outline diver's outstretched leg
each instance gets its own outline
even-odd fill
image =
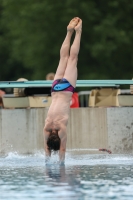
[[[70,50],[70,55],[68,60],[67,65],[64,76],[65,80],[66,79],[70,82],[73,87],[77,86],[76,85],[77,75],[77,67],[78,55],[80,47],[80,43],[82,30],[82,21],[79,17],[79,21],[77,25],[76,27],[75,25],[75,32],[76,30],[75,38]]]
[[[74,31],[75,26],[78,24],[79,19],[76,17],[72,19],[67,27],[67,34],[63,43],[60,50],[60,59],[58,67],[55,75],[54,80],[58,79],[62,79],[64,75],[66,68],[69,56],[70,44],[71,37]]]

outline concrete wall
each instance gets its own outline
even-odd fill
[[[86,108],[70,109],[70,116],[67,129],[68,138],[67,141],[67,149],[74,149],[103,148],[107,148],[111,149],[113,153],[133,153],[133,107],[115,107],[111,108]],[[16,152],[24,154],[30,153],[34,153],[38,151],[43,150],[43,132],[44,122],[47,114],[48,108],[38,108],[36,109],[0,109],[0,154],[5,154],[16,151]]]
[[[120,107],[118,108],[108,108],[107,111],[107,117],[108,141],[108,147],[112,149],[113,152],[124,153],[133,153],[133,107]]]

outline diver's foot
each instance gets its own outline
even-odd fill
[[[73,31],[75,27],[78,23],[79,22],[79,18],[77,17],[76,17],[72,19],[67,27],[67,31]]]
[[[82,21],[79,17],[79,21],[78,24],[74,27],[76,28],[74,28],[76,32],[82,32]]]

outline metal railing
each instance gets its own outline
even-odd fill
[[[133,80],[77,80],[76,85],[76,87],[119,87],[119,85],[133,85]],[[19,88],[36,87],[51,87],[53,81],[39,80],[35,81],[1,81],[0,84],[0,88]]]

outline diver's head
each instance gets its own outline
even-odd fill
[[[47,143],[49,150],[58,151],[60,148],[60,139],[58,135],[58,131],[53,131],[55,130],[51,131],[51,132],[47,141]]]

